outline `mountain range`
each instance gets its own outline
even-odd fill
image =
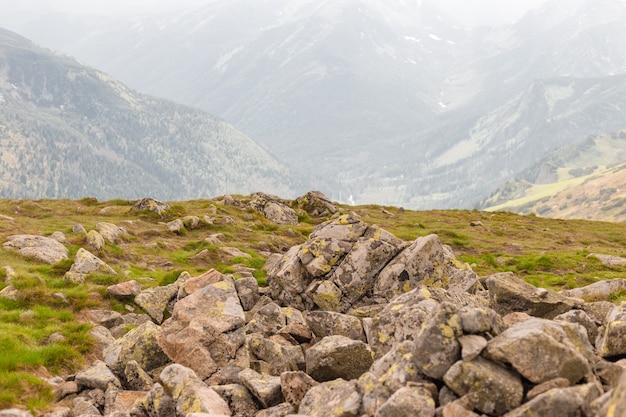
[[[78,198],[88,196],[107,199],[116,198],[136,198],[148,195],[166,199],[191,199],[227,193],[236,188],[239,192],[265,190],[288,195],[294,193],[294,182],[287,169],[248,137],[224,121],[199,110],[137,93],[103,73],[87,67],[67,57],[46,50],[12,32],[0,29],[0,198]]]
[[[21,32],[43,45],[68,53],[138,90],[208,111],[234,124],[289,167],[303,188],[321,189],[333,199],[360,203],[371,202],[418,208],[473,207],[549,153],[600,134],[618,131],[626,126],[626,5],[622,0],[577,0],[566,2],[550,0],[512,23],[494,27],[462,28],[434,1],[319,0],[271,0],[251,3],[245,0],[213,1],[161,15],[147,10],[131,16],[94,17],[42,14],[22,19]]]

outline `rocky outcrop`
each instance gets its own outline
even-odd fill
[[[212,270],[194,278],[184,272],[174,284],[141,291],[134,299],[153,319],[144,314],[123,314],[94,310],[88,315],[103,346],[104,362],[95,362],[56,389],[73,408],[70,415],[146,416],[281,416],[288,415],[353,417],[440,416],[573,416],[597,417],[622,413],[626,384],[621,359],[626,353],[626,307],[583,300],[535,288],[509,273],[480,278],[468,266],[459,262],[434,234],[405,243],[377,226],[366,224],[354,214],[345,214],[319,225],[304,244],[289,249],[269,271],[267,288],[260,288],[252,277],[239,280]],[[117,284],[110,291],[128,302],[138,286]],[[134,321],[138,327],[126,333],[119,327]]]
[[[141,199],[136,202],[131,209],[131,211],[149,211],[154,212],[158,214],[161,214],[166,211],[170,209],[169,205],[161,202],[152,198],[148,197]]]
[[[298,225],[298,217],[295,211],[289,206],[289,202],[280,198],[262,193],[254,193],[248,206],[262,213],[269,220],[280,225]]]
[[[48,264],[52,264],[68,258],[69,251],[64,245],[54,238],[34,235],[14,235],[8,237],[8,241],[3,244],[3,247],[17,250],[19,254],[25,257],[31,257]]]

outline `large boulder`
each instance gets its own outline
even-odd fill
[[[168,307],[176,297],[179,291],[179,287],[175,284],[170,284],[168,285],[149,288],[138,293],[134,299],[135,303],[140,307],[158,324],[162,323]]]
[[[361,403],[361,396],[357,387],[356,381],[346,381],[342,379],[335,379],[312,387],[305,395],[300,404],[298,412],[309,417],[356,417],[360,415]]]
[[[114,224],[106,222],[100,222],[96,224],[96,229],[106,241],[108,241],[111,243],[117,243],[124,235],[128,234],[127,230]]]
[[[600,387],[594,383],[562,388],[555,388],[547,391],[537,396],[506,414],[506,417],[549,416],[570,417],[591,416],[589,405],[602,394]],[[624,414],[615,413],[615,416]]]
[[[338,378],[353,379],[357,378],[369,369],[373,362],[373,353],[367,344],[361,341],[351,339],[344,336],[337,335],[333,336],[327,336],[306,351],[306,372],[317,381],[328,381]]]
[[[320,217],[334,214],[337,210],[336,207],[329,198],[319,191],[310,191],[296,199],[296,204],[303,209],[310,215],[316,217]]]
[[[626,279],[620,278],[614,278],[616,279],[602,280],[582,287],[562,291],[563,295],[570,297],[580,298],[588,302],[595,301],[606,301],[610,300],[611,295],[626,290]]]
[[[407,292],[419,286],[427,286],[433,288],[457,288],[462,292],[474,290],[478,284],[478,278],[468,265],[457,260],[449,246],[442,244],[437,235],[430,235],[423,237],[419,237],[390,262],[385,267],[379,274],[374,290],[374,294],[390,300],[395,296],[403,292]]]
[[[580,352],[583,344],[589,345],[588,341],[582,340],[568,328],[564,328],[568,323],[560,323],[538,318],[531,318],[516,324],[489,341],[482,355],[488,359],[510,365],[528,380],[536,384],[560,377],[568,379],[572,385],[576,383],[591,372],[589,361],[586,356],[586,352]]]
[[[155,213],[160,214],[170,209],[169,205],[161,202],[152,198],[148,197],[141,199],[136,202],[131,209],[131,211],[150,211]]]
[[[248,205],[256,210],[260,211],[269,220],[280,225],[298,225],[298,216],[292,208],[288,206],[288,202],[277,197],[268,195],[263,193],[255,193]]]
[[[355,340],[359,340],[366,342],[365,334],[362,325],[361,320],[354,316],[328,311],[312,311],[305,314],[306,323],[313,333],[320,339],[327,336],[336,335],[340,335],[348,337]]]
[[[189,413],[204,413],[223,416],[230,416],[231,412],[229,406],[221,396],[206,384],[190,369],[178,364],[172,364],[163,369],[159,376],[161,382],[166,390],[172,397],[176,403],[176,409],[177,415],[185,416]]]
[[[102,260],[90,252],[83,248],[80,248],[77,252],[74,258],[74,262],[69,271],[67,271],[64,277],[65,280],[76,283],[80,283],[84,282],[86,276],[92,272],[96,272],[102,274],[117,275],[117,272]]]
[[[103,352],[105,364],[118,376],[123,376],[127,362],[135,360],[142,369],[149,372],[162,366],[168,363],[169,359],[157,343],[157,339],[161,331],[160,327],[151,322],[147,322],[132,330],[106,347]]]
[[[443,378],[446,384],[450,388],[459,396],[469,395],[476,409],[490,415],[500,415],[519,406],[523,399],[524,389],[520,376],[500,365],[478,357],[471,361],[460,361],[455,363],[446,373]]]
[[[224,276],[224,280],[207,286],[182,299],[175,304],[172,316],[163,323],[158,342],[165,353],[175,362],[193,369],[202,380],[208,378],[220,368],[235,360],[239,348],[245,343],[245,333],[243,327],[245,320],[244,312],[239,300],[233,280]]]
[[[523,312],[533,316],[552,319],[552,318],[582,304],[579,300],[568,297],[551,290],[534,287],[511,273],[497,273],[486,278],[486,285],[489,291],[490,307],[502,315],[514,312]]]
[[[69,250],[62,244],[54,238],[34,235],[14,235],[8,237],[6,242],[2,245],[6,248],[16,249],[19,254],[25,257],[31,257],[48,264],[52,264],[68,258]]]
[[[607,315],[604,327],[597,344],[598,354],[603,357],[613,357],[626,354],[626,306],[615,306],[611,312]]]

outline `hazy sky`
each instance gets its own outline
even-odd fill
[[[10,15],[17,17],[16,11],[24,12],[33,11],[54,11],[66,13],[81,14],[85,13],[106,14],[131,13],[137,11],[148,10],[160,12],[192,5],[197,5],[227,0],[18,0],[0,0],[0,8],[6,16]],[[468,26],[505,23],[517,19],[528,10],[541,4],[548,0],[437,0],[438,4],[445,7],[451,15]],[[0,16],[0,24],[10,26],[5,19]],[[248,0],[252,3],[259,0]],[[408,1],[420,1],[418,0],[404,0]]]

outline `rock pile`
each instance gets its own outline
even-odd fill
[[[161,306],[148,315],[95,314],[99,319],[94,332],[103,347],[103,359],[56,386],[59,409],[47,416],[207,417],[211,416],[274,417],[292,415],[329,417],[480,416],[626,416],[626,366],[619,358],[626,354],[626,305],[617,306],[605,301],[589,301],[533,287],[509,273],[480,278],[432,234],[407,243],[374,225],[366,224],[354,214],[337,216],[317,227],[305,243],[291,248],[270,268],[267,287],[260,288],[252,276],[237,280],[213,270],[199,278],[184,274],[174,283],[148,293],[131,284],[110,288],[110,293],[140,301],[147,312],[154,305]],[[126,333],[118,330],[131,320],[138,326]]]

